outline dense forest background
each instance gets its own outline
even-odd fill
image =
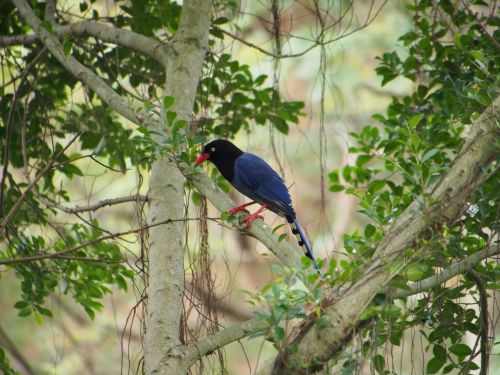
[[[498,340],[498,165],[499,138],[498,111],[499,21],[496,1],[240,1],[14,1],[0,0],[0,179],[0,368],[6,373],[36,374],[185,373],[306,373],[313,371],[340,374],[484,374],[500,372]],[[321,280],[301,253],[283,220],[270,212],[248,232],[238,225],[238,218],[227,217],[228,195],[235,203],[244,201],[211,167],[193,168],[191,164],[205,141],[218,137],[231,138],[242,149],[256,153],[270,163],[287,181],[300,222],[307,232],[325,274]]]

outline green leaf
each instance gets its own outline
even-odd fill
[[[31,307],[27,307],[23,308],[19,311],[18,316],[23,317],[30,315],[33,311]]]
[[[422,163],[426,161],[431,158],[439,152],[439,150],[434,148],[433,148],[429,150],[422,156]]]
[[[193,202],[195,206],[199,207],[201,203],[201,195],[196,191],[192,191],[191,197],[192,201]]]
[[[38,305],[36,305],[35,308],[36,311],[42,315],[48,316],[49,317],[53,317],[52,311],[48,309]]]
[[[276,340],[281,341],[285,338],[285,331],[282,327],[278,326],[275,326],[274,329],[274,335],[276,339]]]
[[[442,374],[446,374],[452,371],[456,366],[453,364],[449,364],[447,365],[443,368]]]
[[[429,374],[434,374],[438,372],[444,364],[441,360],[435,357],[433,357],[427,364],[426,373]]]
[[[371,155],[360,155],[356,160],[356,166],[361,167],[372,159],[374,157]]]
[[[464,357],[469,355],[473,352],[472,351],[466,344],[454,344],[456,345],[452,345],[448,350],[452,353],[460,357]]]
[[[411,134],[411,141],[414,148],[417,150],[421,143],[421,138],[416,134]]]
[[[283,273],[282,272],[282,268],[279,264],[273,263],[271,266],[272,269],[274,273],[279,274]]]
[[[206,142],[207,138],[205,135],[196,135],[192,138],[191,142],[193,145],[200,144]]]
[[[384,180],[373,180],[369,185],[369,191],[372,193],[374,193],[384,188],[386,181]]]
[[[364,234],[366,238],[370,238],[376,231],[375,225],[369,224],[365,227]]]
[[[169,96],[165,96],[163,102],[164,106],[164,110],[166,110],[171,106],[174,104],[175,100],[173,97]]]
[[[221,25],[227,23],[229,20],[225,17],[220,17],[216,19],[213,22],[214,25]]]
[[[378,354],[376,355],[375,355],[372,361],[375,369],[378,373],[382,373],[384,371],[385,365],[385,360],[383,356],[379,354]]]
[[[66,164],[62,166],[61,171],[69,177],[71,177],[74,175],[84,176],[83,172],[76,166],[73,164]]]
[[[166,114],[167,123],[170,125],[172,125],[176,118],[177,117],[177,113],[172,111],[167,111]]]
[[[328,176],[330,183],[334,184],[338,184],[340,182],[338,170],[333,170],[335,171],[330,172]]]
[[[36,323],[38,324],[36,325],[42,325],[43,323],[43,318],[41,314],[36,311],[34,311],[33,315]]]
[[[339,192],[343,190],[344,190],[345,187],[343,185],[339,184],[334,184],[330,186],[329,191],[334,192]]]
[[[122,276],[118,275],[115,276],[115,281],[120,289],[127,291],[128,289],[128,285],[126,281]]]
[[[483,63],[485,62],[485,59],[483,54],[482,51],[478,50],[473,50],[469,51],[469,54],[476,59]]]
[[[405,276],[411,281],[417,281],[421,280],[424,276],[425,274],[425,270],[422,265],[418,263],[414,263],[414,264],[409,265],[405,271]]]
[[[420,122],[423,119],[424,115],[423,114],[419,114],[414,116],[408,120],[408,126],[411,128],[415,128]]]
[[[66,39],[63,44],[63,51],[65,56],[69,56],[71,53],[73,48],[73,44],[70,40]]]
[[[433,352],[434,356],[438,359],[443,363],[447,362],[446,361],[446,351],[444,347],[438,344],[435,344],[433,348]]]
[[[84,306],[84,309],[91,320],[94,320],[95,318],[95,313],[90,307],[86,306]]]
[[[22,309],[27,307],[31,305],[26,301],[19,301],[14,304],[14,307],[18,309]]]

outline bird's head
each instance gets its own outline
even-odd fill
[[[196,166],[206,160],[209,160],[216,165],[220,163],[227,163],[234,162],[243,152],[236,146],[228,140],[220,139],[212,141],[204,146],[201,153],[195,161]]]

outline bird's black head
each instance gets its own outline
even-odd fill
[[[199,157],[196,159],[195,164],[199,164],[206,160],[209,160],[216,165],[222,162],[233,162],[244,152],[228,140],[221,139],[217,139],[205,145]]]
[[[221,139],[217,139],[205,145],[201,153],[194,163],[197,165],[208,159],[218,168],[221,173],[228,181],[232,181],[234,174],[234,164],[236,159],[243,154],[243,151],[228,140]]]

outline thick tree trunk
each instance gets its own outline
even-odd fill
[[[145,352],[145,369],[147,374],[179,374],[184,372],[180,367],[180,358],[176,354],[175,347],[179,345],[179,332],[183,301],[184,277],[183,226],[182,221],[152,228],[149,232],[149,280],[146,323]],[[168,49],[165,95],[174,97],[175,103],[171,109],[178,113],[178,118],[187,120],[192,111],[197,87],[199,82],[203,62],[207,49],[211,10],[211,0],[185,0],[179,28]],[[170,219],[178,219],[184,216],[184,195],[183,190],[184,178],[173,161],[160,160],[154,163],[150,180],[149,205],[149,224]]]

